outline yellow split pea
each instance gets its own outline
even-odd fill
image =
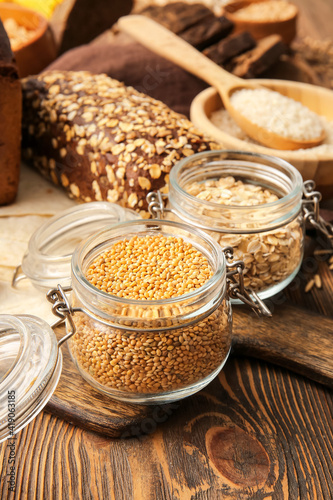
[[[88,269],[86,276],[90,283],[103,291],[122,298],[141,300],[157,300],[180,296],[200,288],[205,282],[211,278],[213,273],[210,265],[205,256],[190,243],[179,237],[155,235],[148,235],[144,236],[136,236],[116,242],[107,250],[95,259]]]

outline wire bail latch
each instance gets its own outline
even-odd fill
[[[54,329],[64,323],[67,318],[70,327],[70,331],[62,338],[58,342],[58,348],[66,341],[76,332],[76,328],[72,317],[74,312],[69,302],[65,292],[69,292],[73,289],[70,287],[63,287],[59,284],[57,287],[48,291],[46,295],[47,300],[53,305],[52,310],[53,314],[60,318],[53,324],[50,326]]]
[[[230,298],[234,299],[238,299],[250,306],[253,311],[258,315],[271,317],[273,315],[268,308],[255,292],[250,288],[244,286],[244,271],[245,265],[242,260],[233,261],[233,248],[230,246],[226,246],[222,250],[226,258],[227,274],[227,287]]]
[[[170,210],[164,207],[163,198],[167,198],[169,196],[166,194],[162,194],[159,189],[158,191],[153,191],[148,193],[146,198],[148,205],[148,210],[151,216],[156,219],[162,219],[165,213],[166,212],[170,212]]]
[[[315,190],[315,182],[312,180],[308,180],[303,183],[303,196],[302,205],[304,217],[305,222],[307,222],[321,233],[327,240],[331,248],[333,248],[333,225],[326,221],[320,216],[319,209],[319,204],[322,198],[321,192]]]

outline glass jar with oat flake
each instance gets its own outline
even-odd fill
[[[284,288],[293,280],[302,264],[304,240],[304,219],[311,220],[315,215],[312,210],[314,203],[317,211],[320,193],[313,191],[314,186],[312,182],[304,184],[300,173],[287,162],[278,158],[253,153],[233,151],[212,151],[193,155],[179,162],[170,173],[168,201],[165,209],[160,193],[149,193],[150,212],[172,220],[180,220],[192,226],[201,228],[219,243],[221,247],[231,246],[234,251],[234,258],[244,260],[244,285],[257,293],[262,299],[270,297]],[[310,210],[303,207],[306,202],[312,203]],[[304,192],[306,200],[302,200]]]

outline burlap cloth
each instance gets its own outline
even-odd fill
[[[189,116],[190,103],[197,94],[208,86],[205,82],[191,75],[181,68],[150,51],[123,33],[114,34],[109,30],[89,44],[70,50],[53,62],[47,69],[71,70],[75,71],[86,70],[95,73],[105,73],[111,77],[123,82],[127,85],[132,86],[140,91],[164,102],[171,108],[178,112]]]

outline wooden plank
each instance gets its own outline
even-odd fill
[[[268,301],[273,314],[273,318],[257,318],[244,306],[234,306],[233,335],[233,352],[238,355],[254,357],[287,368],[333,389],[333,318],[327,316],[333,314],[333,275],[329,270],[326,262],[319,262],[323,283],[323,289],[314,289],[308,294],[304,294],[304,281],[301,271],[292,284],[278,296]],[[179,403],[168,405],[154,405],[150,406],[122,403],[98,392],[83,379],[72,362],[66,344],[62,348],[64,360],[64,367],[57,390],[46,407],[49,412],[81,427],[112,437],[137,436],[145,434],[157,421],[161,423],[167,420],[178,407]],[[300,302],[300,297],[306,297],[302,308],[289,304],[294,296],[294,302]],[[320,303],[322,315],[316,312]],[[318,302],[318,293],[323,298]],[[59,331],[59,336],[63,336],[63,331]]]
[[[284,304],[283,306],[276,307],[273,312],[273,318],[258,318],[250,314],[241,306],[234,308],[233,346],[236,354],[247,356],[251,356],[268,361],[287,368],[333,388],[333,319],[299,308]]]
[[[12,498],[29,500],[60,499],[66,498],[103,500],[107,498],[115,500],[190,500],[199,499],[214,500],[225,498],[229,500],[272,498],[276,500],[317,499],[330,500],[333,489],[333,393],[322,386],[286,370],[255,360],[233,358],[214,382],[205,390],[183,401],[167,422],[151,426],[151,433],[145,437],[128,439],[112,439],[93,433],[84,431],[46,413],[39,416],[18,435],[16,446],[17,468],[17,488]],[[10,449],[5,442],[0,447],[0,461],[6,474]],[[8,498],[6,481],[0,481],[0,498]]]

